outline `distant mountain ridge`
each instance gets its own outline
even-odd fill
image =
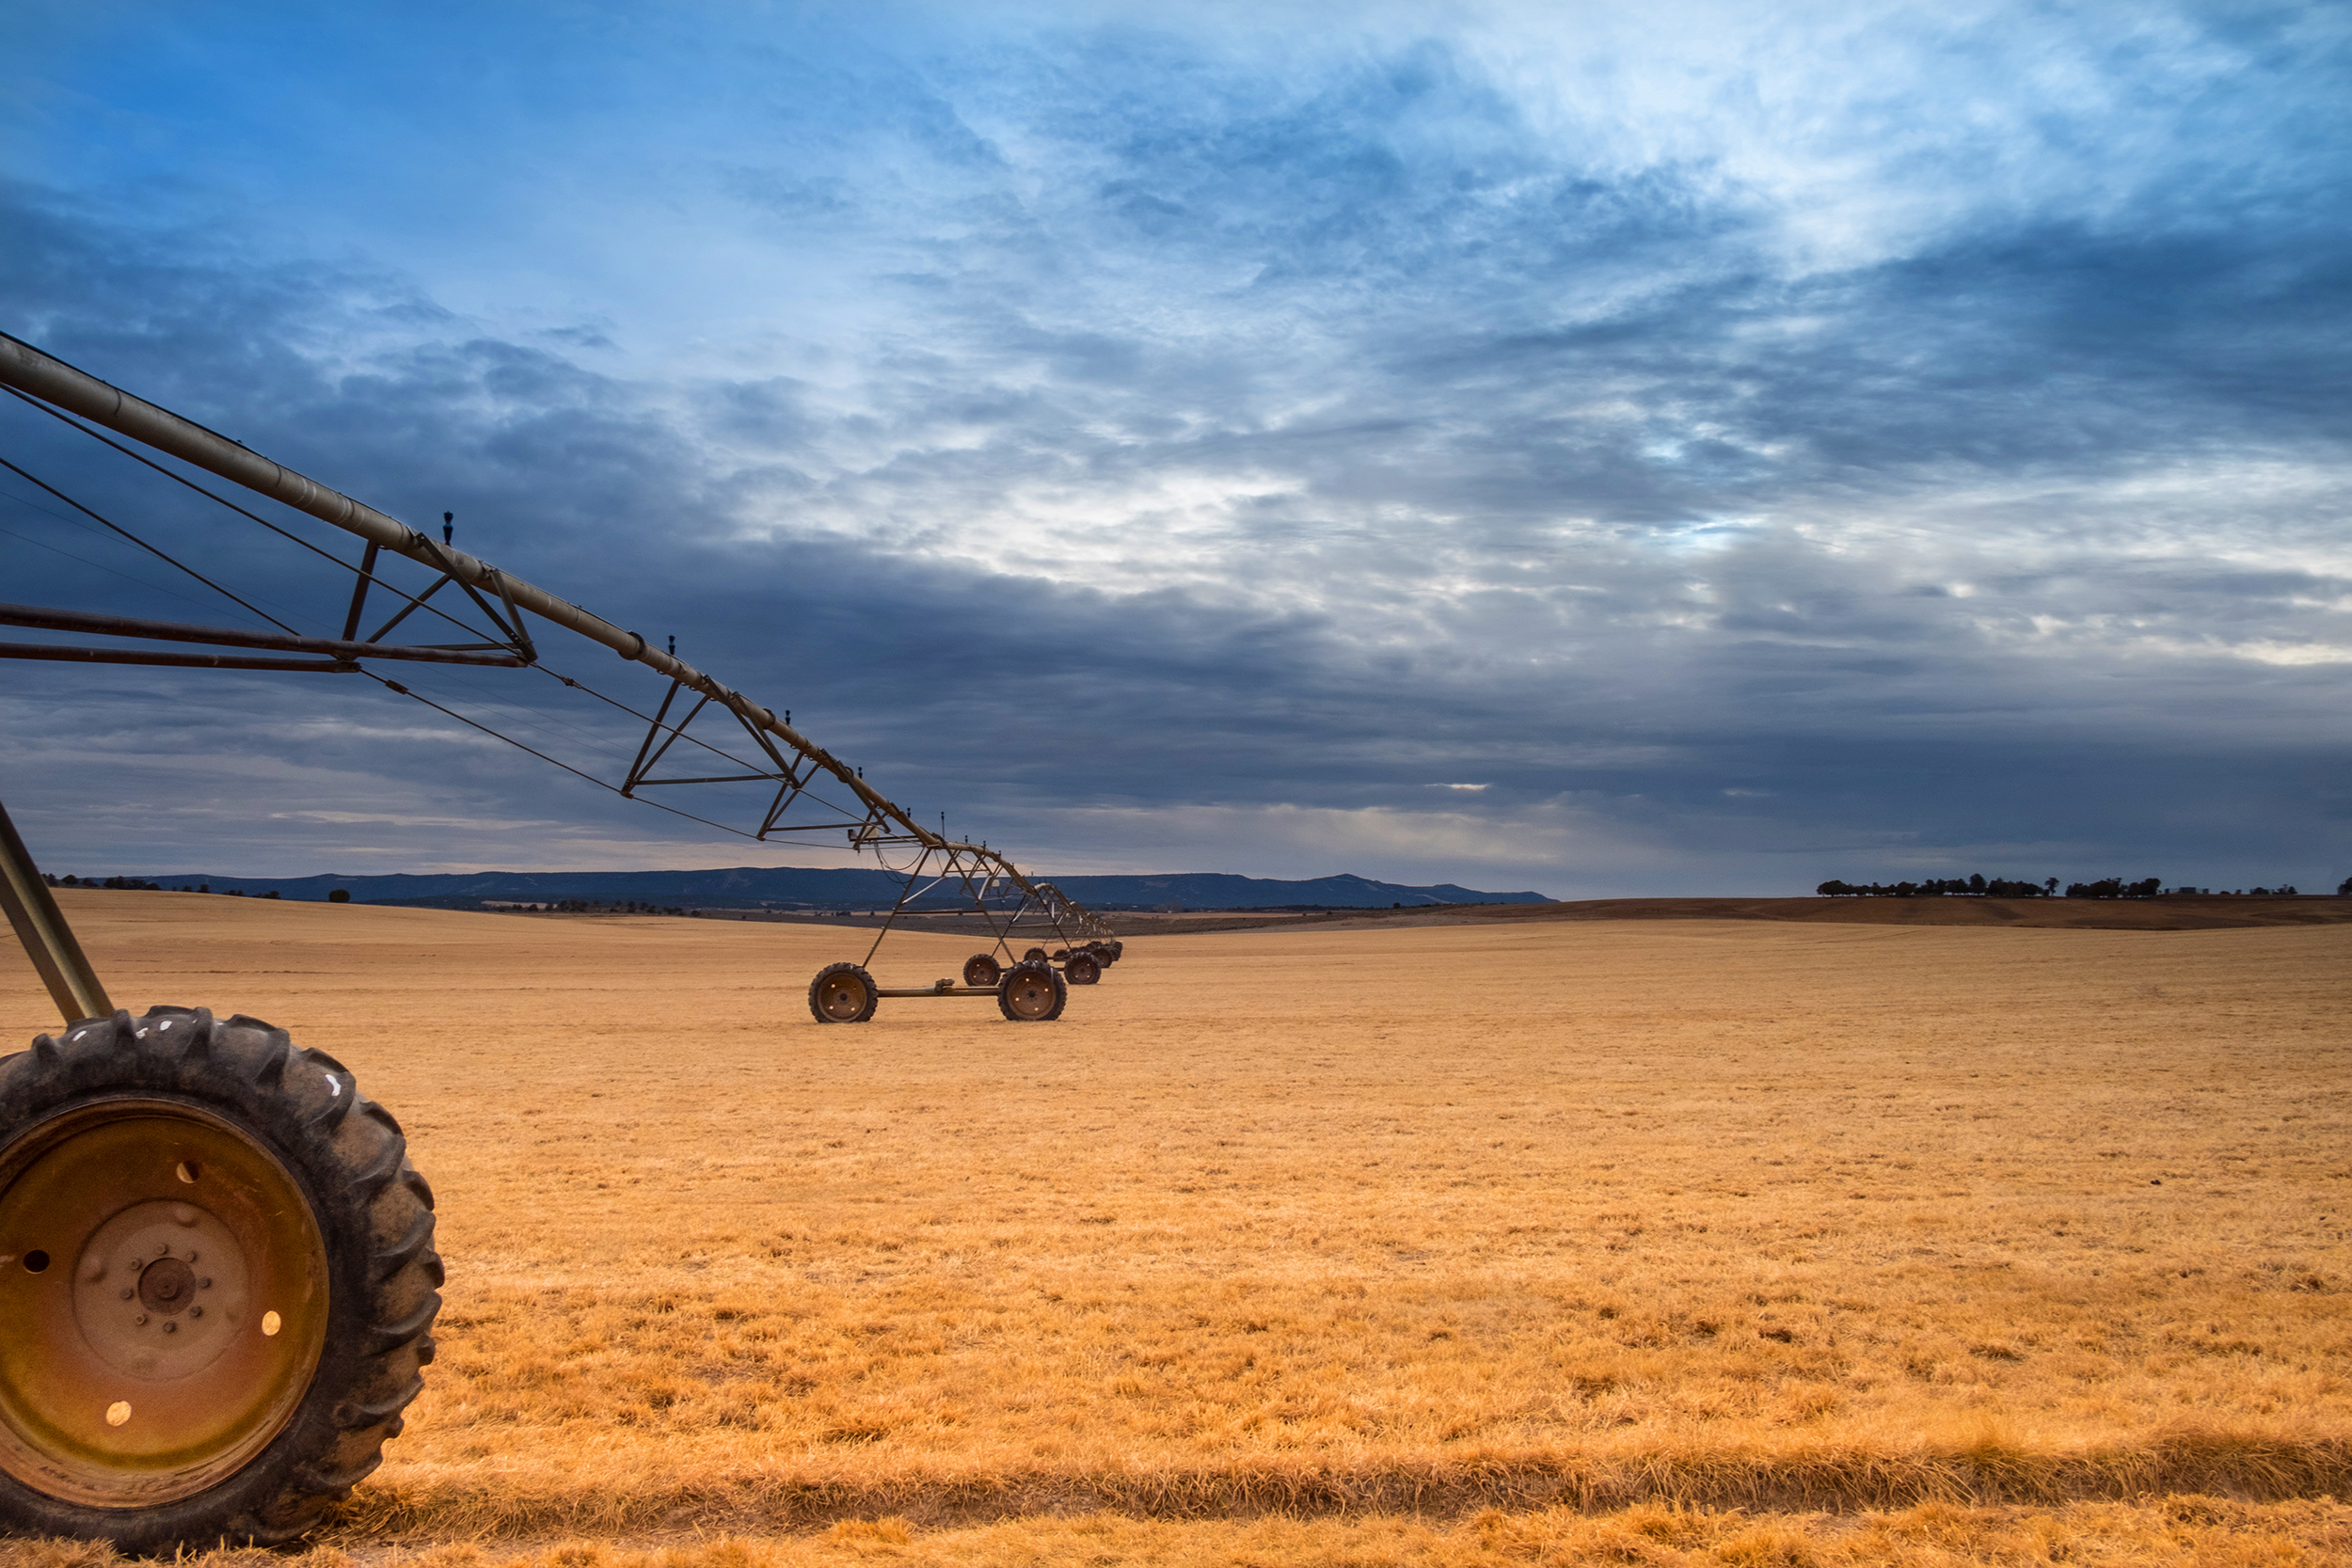
[[[904,883],[887,872],[862,868],[738,868],[691,871],[413,874],[262,878],[201,873],[156,874],[145,878],[167,888],[208,886],[215,893],[276,894],[287,900],[325,901],[332,889],[346,889],[355,902],[465,909],[485,902],[556,902],[571,900],[723,910],[871,908],[895,902]],[[1552,901],[1534,892],[1488,893],[1451,884],[1406,886],[1344,875],[1295,881],[1215,873],[1050,878],[1069,897],[1096,910],[1338,908],[1344,909],[1464,904],[1539,904]],[[954,906],[961,895],[944,888],[909,907],[933,909]]]

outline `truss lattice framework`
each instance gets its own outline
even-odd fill
[[[399,657],[517,665],[538,661],[524,612],[596,642],[672,681],[621,791],[659,785],[772,780],[779,787],[756,836],[838,829],[857,847],[908,846],[919,850],[902,908],[924,875],[957,881],[985,911],[992,902],[1016,901],[1015,918],[1030,913],[1067,937],[1111,938],[1109,926],[1046,882],[1030,879],[999,851],[933,832],[779,716],[643,637],[256,452],[195,422],[120,389],[5,333],[0,333],[0,383],[356,535],[366,544],[341,640],[188,637],[200,629],[10,606],[0,623],[92,630],[114,635],[268,647],[322,656],[310,661],[240,659],[210,655],[149,657],[142,660],[250,668],[351,669],[359,657]],[[771,767],[739,774],[660,779],[650,774],[694,717],[714,703],[735,718]],[[499,632],[495,641],[427,650],[381,643],[381,639],[441,589],[454,583]],[[382,552],[403,556],[437,574],[422,594],[396,594],[407,602],[367,639],[357,639]],[[851,791],[861,809],[832,822],[797,824],[785,819],[821,773]],[[673,705],[689,691],[696,699],[675,724],[667,720]]]

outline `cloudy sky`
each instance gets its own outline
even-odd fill
[[[863,766],[888,794],[1041,870],[1359,874],[1572,895],[1808,891],[1819,879],[1984,873],[2329,888],[2352,871],[2352,19],[2342,5],[158,5],[15,0],[0,22],[0,326],[419,525],[455,512],[459,544],[678,650]],[[358,678],[9,665],[0,690],[0,789],[46,865],[263,873],[839,863],[825,851],[745,842],[621,800]],[[337,631],[348,576],[8,399],[0,455],[308,630]],[[1,598],[238,625],[250,615],[0,470]],[[432,672],[417,689],[616,781],[638,740],[627,716],[538,674]],[[584,641],[550,637],[548,665],[643,707],[662,684]],[[757,804],[705,791],[695,808],[738,822]],[[349,541],[256,505],[348,559]]]

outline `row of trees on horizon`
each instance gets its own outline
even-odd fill
[[[633,900],[568,899],[520,907],[549,910],[557,912],[657,914],[683,916],[694,912],[681,907],[669,907]],[[50,886],[136,891],[167,891],[212,894],[209,882],[195,886],[169,887],[151,880],[119,876],[103,879],[85,879],[72,875],[43,874],[43,880]],[[328,893],[326,902],[346,904],[352,900],[348,889],[337,888]],[[281,894],[275,890],[251,895],[267,899],[278,899]],[[230,896],[247,896],[239,889],[226,890]]]
[[[1927,896],[2051,897],[2059,895],[2059,879],[2053,877],[2036,882],[1976,876],[1885,883],[1854,884],[1835,879],[1817,885],[1816,895],[1826,896],[1920,897]],[[2225,890],[2182,885],[2166,888],[2158,877],[2129,882],[2113,877],[2092,881],[2069,883],[2062,892],[2065,897],[2095,899],[2137,898],[2175,895],[2256,896],[2299,896],[2294,885]],[[2337,888],[2338,896],[2352,896],[2352,878],[2348,878]]]
[[[209,894],[213,891],[209,883],[195,887],[183,886],[170,888],[151,880],[119,876],[103,879],[83,879],[71,874],[61,877],[44,872],[42,880],[51,887],[76,887],[95,889],[139,891],[169,891]],[[329,901],[347,902],[350,896],[345,890],[336,890]],[[280,898],[279,892],[273,890],[254,896],[270,899]],[[241,890],[228,890],[228,896],[246,896]]]

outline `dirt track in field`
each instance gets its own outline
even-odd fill
[[[345,1528],[356,1540],[793,1529],[886,1513],[944,1532],[1046,1513],[1107,1509],[1180,1531],[1274,1513],[1350,1518],[1692,1506],[1774,1511],[2074,1506],[2174,1492],[2312,1498],[2352,1483],[2352,926],[2136,932],[1771,921],[1540,919],[1146,937],[1056,1025],[1008,1025],[986,1001],[886,1002],[871,1025],[818,1027],[803,1001],[809,974],[865,942],[823,927],[644,918],[533,919],[147,894],[67,894],[66,905],[121,1005],[176,1002],[258,1014],[342,1058],[400,1116],[438,1194],[451,1285],[433,1385]],[[885,986],[954,974],[970,942],[925,935],[884,949]],[[0,1036],[20,1041],[53,1022],[27,969],[0,990]]]

